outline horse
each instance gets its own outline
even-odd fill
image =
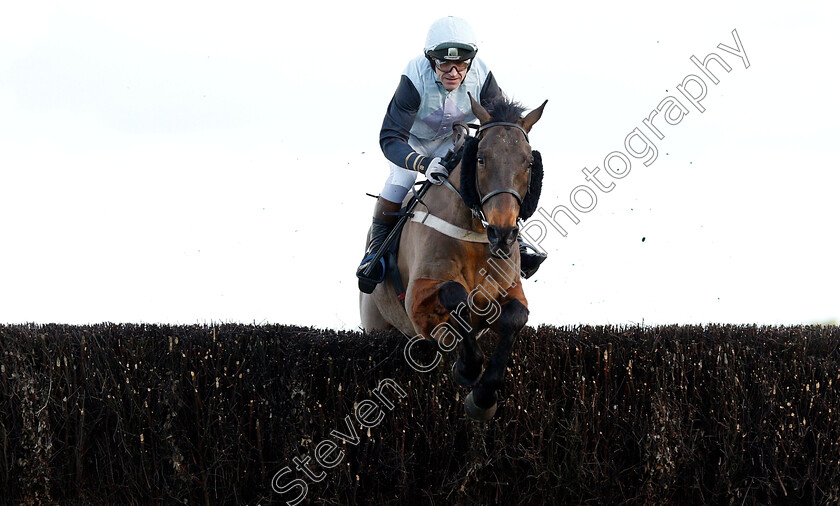
[[[360,313],[363,331],[397,328],[406,335],[436,341],[439,349],[453,353],[452,377],[458,385],[473,388],[465,400],[465,412],[470,419],[488,421],[496,412],[498,391],[502,386],[508,358],[517,335],[527,322],[529,311],[521,280],[517,224],[535,212],[542,182],[542,165],[540,153],[531,149],[527,135],[541,116],[547,101],[523,117],[525,108],[501,96],[485,108],[470,95],[472,112],[479,122],[476,135],[463,142],[463,155],[444,184],[430,187],[421,201],[428,212],[416,211],[404,227],[399,240],[397,264],[402,284],[405,288],[404,300],[400,302],[393,283],[387,278],[370,294],[360,293]],[[477,340],[488,329],[498,333],[499,343],[488,364]]]

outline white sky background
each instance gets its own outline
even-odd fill
[[[723,2],[645,4],[483,2],[480,14],[450,2],[397,3],[155,2],[125,5],[113,3],[6,2],[0,9],[0,322],[283,323],[352,330],[359,326],[356,272],[374,200],[363,195],[380,191],[388,170],[377,141],[382,118],[406,62],[421,52],[428,25],[442,15],[467,17],[478,33],[480,52],[504,90],[530,108],[550,99],[530,141],[542,153],[546,171],[541,206],[548,210],[568,202],[571,189],[586,182],[580,169],[597,167],[651,111],[686,75],[700,73],[688,58],[718,52],[732,67],[707,94],[704,114],[692,109],[679,125],[664,128],[657,161],[647,168],[638,162],[564,238],[552,229],[542,244],[551,255],[536,277],[526,282],[532,324],[809,323],[840,318],[840,268],[837,260],[838,176],[837,13],[806,4],[756,2],[739,8]],[[751,66],[716,48],[719,43],[734,46],[731,30],[737,29]]]

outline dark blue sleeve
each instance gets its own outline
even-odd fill
[[[388,107],[380,133],[380,146],[386,158],[396,165],[411,170],[424,172],[430,159],[415,152],[408,143],[409,135],[421,102],[420,94],[407,76],[402,75],[399,85]]]

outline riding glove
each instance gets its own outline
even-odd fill
[[[440,185],[449,175],[448,171],[441,163],[441,157],[434,157],[425,172],[427,179],[436,185]]]

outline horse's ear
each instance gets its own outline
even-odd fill
[[[542,114],[544,108],[547,103],[547,99],[541,106],[536,109],[532,111],[519,121],[519,124],[524,128],[526,132],[530,132],[532,127],[540,118]]]
[[[472,111],[475,117],[479,120],[480,124],[490,123],[492,119],[491,116],[483,106],[478,102],[473,99],[472,95],[468,92],[469,97]]]

